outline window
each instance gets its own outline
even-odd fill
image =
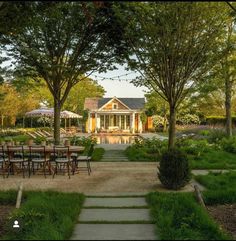
[[[118,109],[118,104],[117,103],[113,103],[112,109],[113,108],[114,109]]]
[[[100,127],[103,128],[105,127],[105,120],[104,122],[105,116],[104,115],[100,115]]]

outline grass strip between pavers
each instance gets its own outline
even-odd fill
[[[145,205],[146,206],[83,206],[83,209],[149,209],[149,206]]]
[[[154,224],[154,221],[136,220],[138,221],[133,220],[135,221],[124,221],[126,220],[122,221],[101,221],[97,220],[99,221],[79,221],[76,223],[81,224],[79,223],[84,224]]]
[[[107,195],[109,196],[103,195],[100,196],[96,195],[87,195],[84,197],[89,198],[130,198],[141,197],[145,198],[147,196],[145,195],[140,195],[136,194],[138,195]]]

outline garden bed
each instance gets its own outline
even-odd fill
[[[156,225],[159,239],[164,240],[227,240],[232,239],[227,233],[220,229],[218,224],[209,216],[208,212],[199,205],[195,199],[193,194],[189,193],[162,193],[154,192],[148,194],[147,201],[150,207],[153,220]]]
[[[226,204],[224,205],[220,205],[208,206],[208,210],[210,214],[217,222],[221,226],[234,237],[235,240],[236,238],[236,204]]]
[[[41,192],[25,191],[23,194],[23,200],[21,207],[12,213],[10,223],[19,218],[22,220],[21,230],[18,232],[12,232],[12,227],[7,225],[5,228],[4,234],[1,233],[0,239],[5,240],[66,240],[70,238],[73,231],[74,226],[77,221],[84,199],[84,195],[77,193],[62,193],[50,191]],[[8,203],[12,204],[12,199],[10,199],[15,193],[11,191],[0,192],[0,199],[2,196],[4,200],[0,200],[2,206],[7,205],[9,209]],[[5,218],[10,213],[7,213],[3,210]]]
[[[14,206],[12,205],[0,205],[0,238],[3,235],[6,227],[5,226],[8,218],[10,214],[14,209]]]

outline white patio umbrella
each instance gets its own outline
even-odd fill
[[[37,117],[45,116],[48,117],[52,117],[54,114],[54,109],[52,108],[40,108],[38,109],[33,110],[29,112],[26,112],[25,114],[26,116]]]
[[[70,119],[74,119],[75,118],[79,119],[83,117],[82,116],[73,112],[65,110],[61,112],[61,118],[64,118],[65,120],[65,129],[66,127],[66,122],[68,118],[70,122]],[[69,121],[69,125],[70,127],[70,123]]]
[[[41,107],[43,108],[36,109],[29,112],[26,112],[25,115],[30,117],[53,117],[54,113],[54,109],[53,108]],[[31,119],[31,128],[32,126],[32,118]],[[45,127],[45,122],[44,125]]]
[[[65,110],[61,112],[61,118],[79,118],[77,119],[82,118],[82,116],[73,112]]]
[[[53,117],[54,115],[54,109],[52,108],[48,108],[44,107],[42,108],[36,109],[26,113],[25,115],[27,116],[34,117]],[[60,113],[60,118],[65,118],[65,128],[66,126],[66,119],[77,118],[82,118],[82,116],[70,111],[65,110]]]

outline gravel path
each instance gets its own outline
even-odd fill
[[[96,162],[91,163],[92,171],[91,175],[89,176],[86,171],[81,172],[68,179],[68,176],[56,175],[54,179],[50,176],[45,179],[43,175],[36,175],[23,179],[21,174],[16,175],[4,179],[0,176],[0,190],[17,189],[20,182],[23,182],[25,190],[46,190],[48,189],[65,192],[82,192],[87,195],[100,194],[98,195],[107,194],[129,194],[136,193],[145,194],[152,191],[168,191],[163,188],[157,176],[157,163],[153,162]],[[189,184],[181,191],[193,191],[193,187]]]

